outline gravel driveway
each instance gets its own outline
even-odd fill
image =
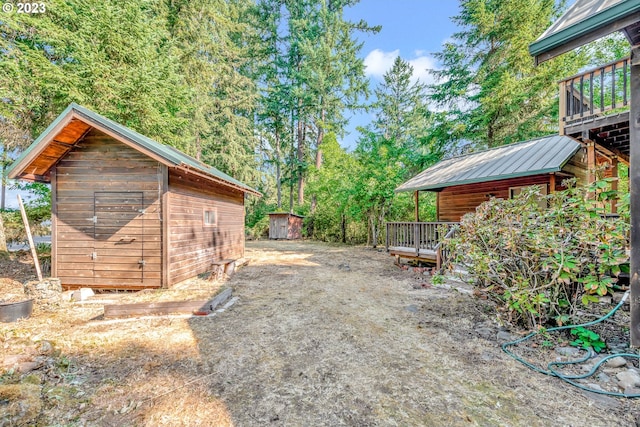
[[[429,278],[419,273],[398,269],[386,253],[368,249],[300,242],[248,242],[247,255],[252,261],[229,281],[239,302],[212,322],[192,320],[191,325],[199,351],[212,375],[208,383],[209,390],[223,403],[235,426],[622,426],[634,425],[638,410],[638,402],[586,394],[556,379],[534,373],[503,354],[493,333],[498,331],[491,308],[464,291],[429,285]]]

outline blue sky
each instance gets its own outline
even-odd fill
[[[381,31],[376,34],[359,34],[358,39],[365,43],[360,54],[365,62],[367,75],[370,79],[372,90],[381,80],[382,76],[390,67],[398,54],[414,66],[414,76],[424,82],[429,82],[426,68],[438,68],[438,64],[433,57],[433,53],[440,51],[443,42],[458,30],[450,18],[458,13],[458,0],[361,0],[358,4],[345,10],[345,18],[354,21],[364,20],[371,25],[382,25]],[[358,114],[351,117],[347,135],[340,142],[349,149],[354,149],[358,134],[356,127],[368,124],[372,119],[371,114]],[[17,207],[16,191],[8,191],[6,200],[9,207]]]
[[[396,56],[400,56],[411,63],[414,69],[414,76],[425,83],[431,83],[426,68],[438,69],[438,64],[432,54],[440,51],[443,42],[450,38],[458,29],[450,17],[457,15],[459,8],[458,1],[450,0],[361,0],[358,4],[345,10],[346,20],[357,21],[363,19],[370,25],[382,25],[381,31],[376,34],[358,35],[358,39],[364,43],[361,54],[366,66],[366,72],[373,90],[381,80],[383,75],[391,66]],[[349,134],[342,139],[342,145],[350,149],[354,148],[358,135],[356,127],[368,124],[372,119],[371,114],[359,114],[352,116],[348,129]]]

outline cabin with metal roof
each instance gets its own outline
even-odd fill
[[[58,277],[66,288],[90,287],[95,288],[132,289],[167,287],[212,269],[213,262],[243,258],[244,252],[244,200],[246,194],[261,195],[257,191],[224,173],[173,148],[159,143],[77,104],[70,104],[8,169],[8,178],[50,183],[52,198],[52,276]]]
[[[387,223],[387,250],[393,255],[438,263],[438,248],[443,236],[467,213],[473,212],[482,203],[492,198],[513,198],[528,186],[538,186],[542,195],[564,189],[563,180],[574,177],[580,183],[586,183],[589,179],[587,164],[588,157],[586,147],[576,140],[567,136],[554,135],[546,137],[507,145],[444,160],[423,171],[398,187],[395,192],[413,192],[415,196],[416,216],[420,191],[436,192],[436,222],[420,222],[418,216],[415,222]]]

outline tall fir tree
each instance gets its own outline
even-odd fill
[[[441,70],[433,71],[439,83],[431,86],[433,101],[446,110],[446,114],[439,114],[439,126],[434,130],[440,138],[454,140],[466,139],[482,147],[491,147],[557,132],[557,81],[561,78],[575,73],[586,64],[586,54],[570,53],[535,67],[528,51],[528,45],[538,37],[541,30],[548,27],[564,6],[552,0],[535,0],[524,2],[517,0],[461,0],[460,13],[452,19],[463,30],[454,34],[451,41],[445,43],[442,51],[436,55],[442,65]]]
[[[201,2],[171,2],[172,14],[175,18],[170,28],[178,47],[182,74],[189,88],[190,103],[181,113],[188,121],[186,150],[197,158],[247,182],[256,182],[256,140],[253,130],[252,115],[257,103],[257,93],[253,79],[247,69],[247,65],[250,61],[248,43],[253,31],[248,23],[249,3],[245,0],[226,1],[222,0],[206,0]]]

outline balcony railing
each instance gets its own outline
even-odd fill
[[[615,110],[628,107],[630,99],[630,58],[625,58],[560,81],[560,130],[562,135],[564,127],[569,125],[604,115]]]
[[[458,222],[391,222],[386,224],[386,247],[387,251],[398,251],[416,258],[431,259],[435,261],[439,268],[443,257],[442,241],[450,236]]]

